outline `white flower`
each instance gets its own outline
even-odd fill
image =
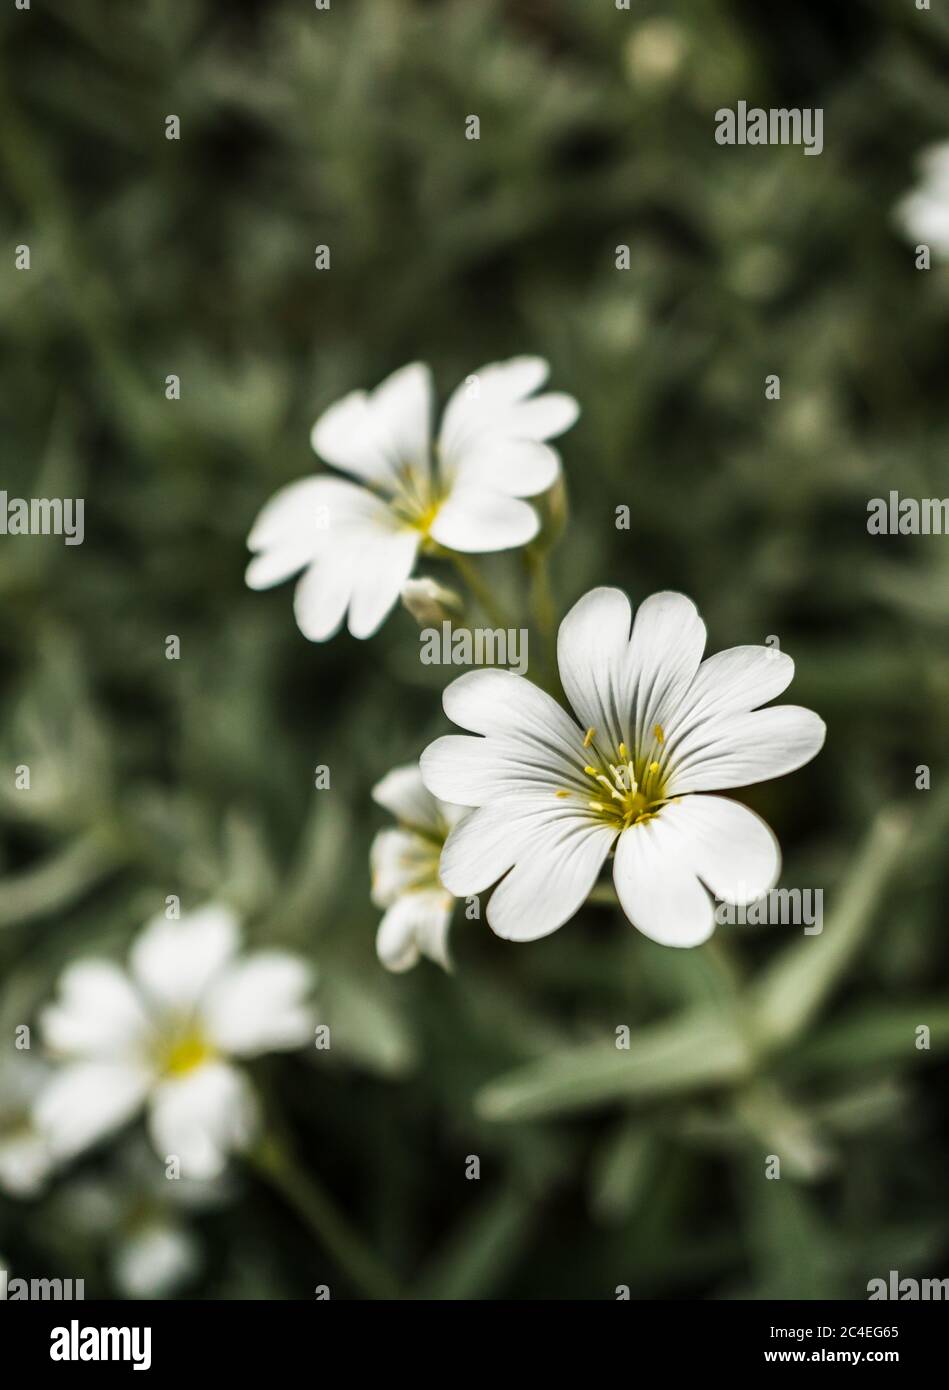
[[[301,630],[310,640],[325,641],[339,629],[348,611],[348,629],[357,639],[371,636],[384,621],[413,570],[420,549],[476,553],[506,550],[529,542],[539,531],[538,513],[524,499],[549,489],[559,475],[560,458],[545,441],[567,430],[578,416],[577,402],[562,393],[534,394],[547,378],[548,364],[538,357],[521,357],[483,367],[456,390],[447,403],[436,442],[432,442],[433,391],[429,367],[416,362],[394,373],[371,393],[356,390],[329,408],[312,427],[312,447],[330,465],[358,479],[356,483],[327,475],[310,477],[284,487],[263,508],[248,537],[249,548],[257,553],[247,568],[247,584],[254,589],[268,588],[303,570],[295,595],[295,614]]]
[[[200,1249],[194,1236],[185,1228],[160,1218],[150,1218],[131,1230],[117,1241],[111,1263],[114,1280],[123,1294],[131,1298],[163,1298],[194,1275],[200,1266]]]
[[[117,1159],[94,1177],[85,1175],[69,1181],[59,1189],[49,1219],[105,1251],[114,1281],[122,1297],[164,1298],[197,1273],[203,1261],[200,1242],[185,1221],[190,1214],[220,1209],[235,1191],[228,1173],[205,1181],[185,1177],[169,1182],[147,1144],[136,1136],[134,1142],[120,1146]]]
[[[640,605],[630,636],[631,608],[625,593],[601,587],[584,596],[561,623],[558,642],[559,673],[579,727],[552,698],[519,675],[494,668],[467,673],[446,688],[443,707],[455,723],[482,737],[445,736],[422,753],[421,772],[431,793],[477,809],[459,823],[447,841],[440,863],[441,881],[456,895],[478,894],[497,882],[486,916],[497,935],[525,941],[551,933],[573,915],[585,900],[610,850],[615,849],[613,876],[619,901],[634,926],[665,945],[695,946],[710,936],[715,922],[712,895],[732,904],[754,902],[777,882],[781,853],[772,832],[756,814],[733,800],[699,793],[747,785],[798,769],[824,744],[825,724],[812,712],[796,706],[759,707],[785,690],[793,675],[792,659],[767,647],[740,646],[702,660],[706,633],[693,602],[679,593],[658,593]]]
[[[378,930],[376,943],[379,959],[391,971],[404,971],[415,965],[422,954],[449,969],[447,938],[454,898],[441,883],[438,872],[439,858],[450,830],[465,813],[465,808],[438,801],[425,789],[417,763],[391,770],[373,789],[373,798],[399,821],[399,828],[382,830],[376,834],[370,851],[373,902],[386,910]]]
[[[175,921],[153,918],[131,947],[128,974],[110,961],[87,959],[68,967],[60,979],[60,1000],[45,1010],[40,1022],[50,1052],[65,1060],[37,1101],[36,1120],[58,1157],[70,1157],[120,1126],[147,1104],[150,1139],[161,1158],[176,1155],[183,1175],[203,1179],[221,1172],[228,1152],[251,1142],[257,1121],[257,1102],[248,1079],[232,1060],[300,1046],[310,1036],[314,1020],[306,999],[312,975],[304,961],[280,951],[261,951],[236,960],[240,934],[234,916],[223,906],[211,905]]]
[[[949,141],[928,148],[919,159],[919,166],[922,177],[920,184],[897,204],[896,217],[903,230],[914,243],[929,245],[935,254],[949,258]]]
[[[12,1197],[27,1198],[36,1195],[43,1187],[53,1167],[53,1157],[45,1138],[33,1121],[32,1108],[35,1097],[46,1078],[46,1069],[26,1051],[15,1051],[0,1063],[0,1189]]]

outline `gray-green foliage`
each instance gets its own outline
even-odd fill
[[[259,1071],[299,1155],[414,1292],[453,1297],[658,1295],[858,1297],[887,1268],[935,1274],[949,1236],[938,1125],[949,1023],[946,988],[947,538],[868,538],[865,502],[894,488],[919,497],[947,493],[943,347],[949,291],[946,269],[918,272],[890,217],[922,144],[949,134],[946,18],[891,1],[767,8],[708,0],[659,5],[375,2],[214,5],[211,0],[56,0],[0,19],[0,310],[4,321],[2,483],[12,494],[85,496],[86,544],[71,550],[53,538],[0,542],[0,950],[4,1029],[31,1018],[64,962],[93,949],[119,952],[169,892],[191,906],[217,894],[242,909],[254,941],[291,945],[316,962],[332,1051],[266,1062]],[[828,720],[827,746],[814,765],[747,795],[782,839],[785,883],[826,888],[825,935],[790,942],[788,928],[722,928],[729,955],[655,947],[599,903],[542,943],[514,947],[457,914],[454,977],[427,966],[394,980],[375,961],[366,851],[382,816],[368,799],[372,782],[443,730],[439,671],[418,665],[414,624],[399,610],[372,642],[308,646],[292,623],[289,588],[253,595],[242,584],[248,526],[274,488],[313,469],[308,427],[327,403],[421,356],[445,391],[484,361],[541,351],[584,414],[563,445],[572,519],[552,558],[560,609],[594,583],[619,583],[635,600],[666,586],[696,598],[716,648],[776,637],[798,665],[791,697]],[[297,1298],[339,1275],[262,1188],[243,1178],[233,1211],[195,1216],[208,1252],[200,1294]],[[0,1243],[19,1269],[40,1273],[59,1259],[110,1290],[102,1247],[59,1220],[55,1194],[30,1205],[0,1204]],[[825,153],[714,146],[713,111],[738,99],[825,107]],[[513,594],[518,563],[498,559],[488,569]],[[332,791],[312,791],[315,764],[332,767]],[[768,1153],[785,1155],[781,1182],[763,1178]],[[13,246],[31,244],[32,269],[13,271]],[[31,792],[12,790],[19,763],[31,764]],[[332,271],[313,269],[315,245],[331,246]],[[764,378],[781,374],[781,402],[764,400]],[[481,141],[462,139],[468,113],[481,115]],[[481,1155],[481,1181],[464,1180],[465,1155]],[[164,140],[166,114],[181,116],[181,141]],[[932,791],[914,790],[919,763],[932,767]],[[181,401],[164,399],[167,374],[181,375]],[[932,1027],[931,1052],[914,1048],[919,1023]],[[166,635],[181,636],[181,660],[165,660]],[[618,244],[630,245],[631,270],[614,268]]]

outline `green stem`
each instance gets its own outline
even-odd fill
[[[721,928],[717,928],[713,935],[706,942],[703,948],[706,959],[710,961],[717,976],[724,987],[727,995],[736,998],[742,983],[741,969],[732,948],[722,935]]]
[[[530,546],[524,552],[524,561],[530,582],[529,604],[534,623],[543,643],[543,686],[551,693],[556,693],[559,683],[556,655],[556,608],[551,587],[547,551]]]
[[[258,1172],[271,1184],[302,1219],[318,1241],[335,1260],[355,1287],[372,1299],[390,1300],[399,1299],[398,1284],[393,1276],[335,1206],[331,1198],[311,1174],[304,1174],[287,1150],[270,1137],[249,1154],[249,1159]]]
[[[605,881],[594,886],[591,891],[587,900],[590,903],[597,905],[615,907],[619,906],[618,900],[613,883],[609,881]]]
[[[507,628],[511,626],[508,616],[494,596],[493,592],[472,561],[467,556],[452,552],[451,559],[459,575],[489,619],[496,627]]]
[[[537,626],[545,641],[551,641],[554,635],[556,624],[556,610],[550,580],[547,552],[528,547],[523,554],[530,579],[530,606]]]

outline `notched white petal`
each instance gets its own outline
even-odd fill
[[[729,715],[699,725],[676,746],[669,784],[669,794],[722,790],[750,785],[792,772],[810,761],[824,745],[827,727],[817,714],[803,706],[779,705],[738,715]]]

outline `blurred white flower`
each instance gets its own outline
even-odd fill
[[[184,1228],[161,1218],[145,1220],[117,1241],[112,1258],[112,1271],[116,1284],[125,1295],[132,1298],[160,1298],[171,1292],[196,1273],[200,1264],[200,1250],[194,1236]]]
[[[229,909],[211,904],[176,921],[153,918],[131,947],[128,974],[109,960],[83,960],[67,968],[60,979],[60,999],[44,1011],[40,1023],[49,1050],[64,1061],[36,1102],[35,1118],[57,1157],[70,1157],[129,1120],[145,1104],[151,1141],[161,1158],[176,1155],[183,1175],[204,1179],[222,1171],[228,1152],[250,1143],[257,1123],[257,1103],[248,1079],[232,1060],[298,1047],[311,1035],[314,1019],[306,999],[313,979],[308,965],[284,951],[260,951],[238,959],[239,929]]]
[[[95,1177],[84,1175],[66,1182],[55,1195],[52,1218],[60,1228],[94,1244],[103,1244],[113,1280],[121,1296],[141,1298],[164,1298],[197,1274],[203,1261],[201,1242],[187,1224],[189,1216],[222,1207],[235,1193],[230,1173],[208,1180],[168,1180],[145,1141],[137,1139],[119,1148],[115,1160]]]
[[[949,140],[925,150],[918,161],[922,181],[896,207],[896,218],[904,233],[916,244],[927,244],[937,256],[949,257]]]
[[[327,475],[309,477],[284,487],[265,505],[247,538],[254,552],[245,577],[253,589],[268,588],[303,570],[295,592],[295,613],[300,630],[311,640],[325,641],[339,629],[348,611],[348,630],[359,639],[373,635],[393,607],[421,549],[476,553],[500,551],[527,544],[539,532],[538,514],[525,499],[549,489],[559,475],[560,457],[545,441],[569,429],[579,413],[575,399],[562,393],[534,394],[546,380],[549,365],[538,357],[520,357],[483,367],[455,390],[446,406],[437,440],[432,441],[433,388],[428,366],[416,362],[397,371],[372,392],[354,391],[326,410],[312,428],[312,448],[330,465],[357,478],[357,483]]]
[[[689,34],[676,20],[656,18],[640,23],[627,40],[625,47],[626,66],[634,82],[646,88],[658,88],[667,83],[680,69],[689,49]]]
[[[36,1195],[43,1187],[53,1167],[53,1156],[44,1136],[36,1126],[32,1113],[33,1103],[47,1076],[46,1068],[26,1050],[14,1050],[0,1062],[0,1190],[13,1197],[26,1198]]]
[[[448,834],[467,809],[439,801],[425,789],[417,763],[391,770],[373,789],[373,799],[397,818],[398,828],[381,830],[375,837],[370,851],[373,903],[386,910],[378,930],[376,943],[379,959],[391,971],[404,971],[415,965],[422,954],[449,969],[447,938],[454,898],[439,881],[439,858]]]
[[[441,881],[456,895],[478,894],[501,880],[488,905],[488,921],[497,934],[515,940],[532,940],[554,931],[577,911],[588,895],[610,850],[615,849],[612,878],[627,918],[645,935],[666,945],[693,946],[707,939],[714,927],[714,899],[736,904],[756,901],[778,881],[780,849],[768,826],[748,808],[727,798],[693,794],[747,785],[792,771],[813,757],[824,742],[825,726],[815,713],[796,706],[759,707],[785,690],[795,669],[789,656],[766,647],[737,647],[702,660],[707,633],[693,603],[680,593],[656,593],[640,606],[634,622],[627,595],[613,588],[597,588],[578,601],[559,627],[558,656],[562,684],[581,727],[548,695],[515,673],[496,669],[471,672],[454,681],[444,692],[444,710],[455,723],[482,737],[448,736],[436,740],[421,756],[422,777],[432,794],[477,809],[460,821],[446,843],[440,862]]]

